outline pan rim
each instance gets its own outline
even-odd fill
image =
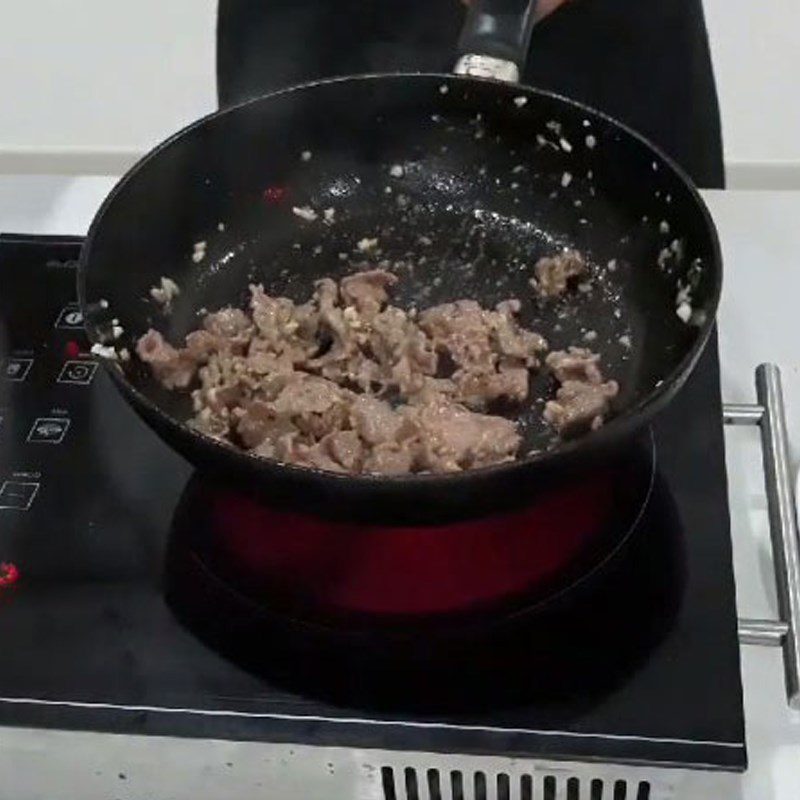
[[[355,482],[368,486],[451,485],[474,478],[497,478],[524,468],[552,467],[581,455],[588,455],[632,436],[662,410],[687,380],[714,330],[722,292],[723,272],[722,250],[714,220],[698,188],[682,167],[641,133],[607,113],[558,93],[525,84],[505,83],[493,79],[447,73],[400,71],[339,76],[307,82],[279,89],[212,112],[188,124],[159,143],[127,170],[104,200],[93,219],[82,247],[77,269],[77,293],[90,344],[99,342],[89,322],[86,291],[89,256],[105,214],[125,188],[149,162],[177,142],[205,125],[241,109],[297,92],[361,82],[396,80],[422,80],[447,84],[486,85],[520,94],[554,100],[588,116],[601,120],[638,142],[679,179],[702,216],[710,235],[711,261],[715,266],[713,283],[706,306],[706,319],[697,329],[696,339],[675,367],[649,392],[598,429],[582,437],[561,443],[553,449],[525,455],[506,462],[449,473],[415,473],[399,475],[386,475],[367,473],[338,473],[311,466],[292,464],[244,451],[200,432],[168,414],[129,381],[116,363],[102,357],[100,361],[122,394],[155,417],[164,425],[227,458],[233,458],[249,470],[279,469],[297,478],[310,477],[350,484]]]

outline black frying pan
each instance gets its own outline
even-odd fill
[[[720,249],[710,214],[688,177],[655,147],[619,122],[566,98],[496,80],[452,75],[375,75],[329,80],[281,91],[208,116],[172,137],[137,164],[114,189],[94,220],[81,259],[79,294],[92,342],[105,341],[112,317],[121,321],[128,350],[152,324],[176,342],[197,325],[197,309],[244,304],[249,282],[263,282],[268,292],[306,299],[316,279],[354,270],[338,254],[357,257],[353,246],[364,237],[378,237],[382,253],[403,277],[394,302],[423,306],[469,296],[488,306],[512,296],[524,300],[522,322],[545,334],[553,348],[585,342],[602,355],[604,372],[622,385],[612,419],[598,432],[507,464],[455,474],[393,477],[347,476],[260,459],[211,440],[183,424],[191,414],[187,397],[163,392],[136,360],[110,370],[123,395],[158,434],[201,469],[261,492],[273,503],[335,515],[393,523],[473,516],[527,500],[557,481],[597,467],[618,452],[674,396],[691,371],[712,329],[721,289]],[[467,60],[469,70],[513,72],[527,50],[534,2],[474,2],[461,43],[462,50],[494,57]],[[569,245],[591,258],[595,290],[559,304],[537,304],[528,283],[536,259]],[[540,448],[551,435],[541,420],[541,402],[517,414],[526,438],[520,453]],[[147,296],[162,275],[171,277],[183,290],[171,316],[165,318]],[[689,285],[692,315],[688,322],[678,316],[679,291]],[[321,215],[308,223],[291,212],[294,206],[311,206]],[[544,374],[533,387],[533,398],[553,392]],[[207,241],[206,259],[195,264],[192,246]],[[326,226],[320,211],[335,208],[335,223]],[[401,165],[402,177],[392,177],[392,166]]]

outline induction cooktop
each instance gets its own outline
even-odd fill
[[[578,602],[555,607],[472,652],[457,651],[450,661],[415,669],[370,657],[358,647],[324,647],[269,608],[237,604],[182,544],[181,526],[203,480],[140,421],[119,395],[102,367],[88,353],[75,293],[79,237],[0,236],[0,585],[0,725],[465,753],[544,756],[741,770],[746,763],[717,350],[714,339],[681,394],[654,426],[656,476],[650,500],[625,548]]]

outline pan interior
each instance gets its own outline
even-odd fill
[[[112,316],[121,320],[129,346],[152,325],[176,342],[198,325],[197,311],[246,303],[249,283],[262,283],[268,292],[305,300],[317,279],[381,265],[402,278],[393,295],[396,305],[420,308],[461,298],[474,298],[489,307],[512,296],[522,302],[521,322],[545,335],[553,349],[582,344],[602,354],[604,372],[622,385],[616,411],[622,415],[670,375],[693,345],[701,329],[677,317],[678,292],[688,285],[694,323],[714,313],[718,286],[714,246],[699,200],[678,174],[645,144],[605,118],[551,96],[518,87],[442,76],[389,76],[319,84],[265,98],[211,118],[176,137],[135,168],[102,211],[90,237],[83,278],[94,336]],[[537,259],[568,247],[579,249],[592,263],[591,289],[557,301],[539,302],[529,283]],[[504,411],[520,421],[529,450],[550,444],[553,434],[541,421],[541,407],[554,389],[545,373],[533,380],[530,404]],[[141,367],[132,362],[126,369],[133,384],[172,415],[184,420],[191,413],[186,398],[160,391]],[[149,299],[149,288],[170,276],[183,291],[167,317]],[[206,242],[204,259],[193,258],[197,242]],[[107,312],[90,305],[107,299]],[[363,239],[378,242],[365,253]]]

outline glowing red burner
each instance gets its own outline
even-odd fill
[[[287,192],[286,187],[275,185],[266,188],[263,193],[263,198],[268,204],[273,205],[280,203],[286,196]]]
[[[511,597],[547,581],[574,560],[597,533],[598,521],[607,520],[614,502],[613,486],[602,479],[553,493],[530,508],[482,520],[460,522],[434,527],[382,527],[329,522],[313,517],[269,510],[240,496],[220,493],[213,504],[214,528],[225,531],[216,544],[240,570],[265,589],[295,596],[322,608],[382,614],[423,614],[452,612]]]
[[[20,574],[16,565],[9,562],[2,562],[0,565],[0,590],[13,586],[19,579]]]

